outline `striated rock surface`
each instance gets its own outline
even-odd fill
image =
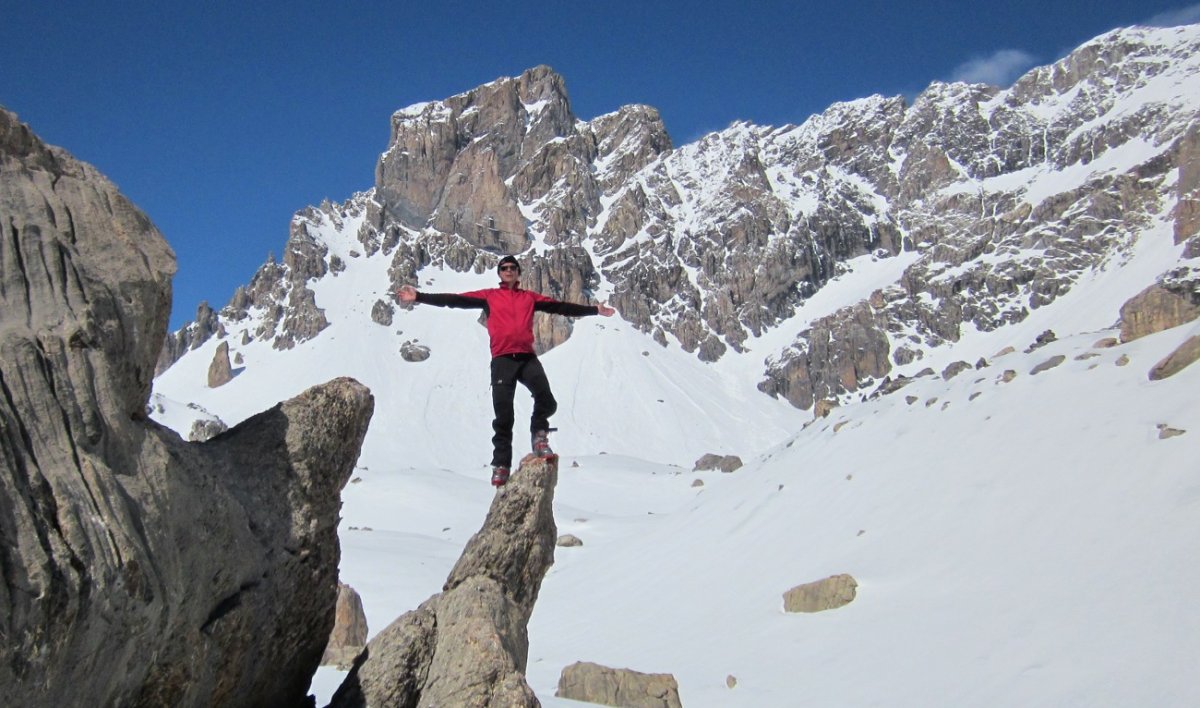
[[[551,511],[557,477],[557,462],[527,457],[507,484],[499,489],[481,529],[472,537],[441,592],[398,619],[372,639],[330,704],[336,708],[368,706],[535,706],[540,704],[523,677],[528,659],[527,625],[543,578],[553,561],[557,531]]]
[[[555,695],[559,697],[603,705],[631,708],[681,708],[677,682],[671,674],[650,674],[627,669],[614,669],[590,662],[578,662],[563,669]]]
[[[0,568],[0,690],[11,705],[233,706],[301,704],[331,626],[336,592],[338,493],[352,469],[373,408],[369,391],[351,380],[333,381],[259,414],[203,446],[184,442],[175,434],[145,419],[151,380],[165,335],[175,257],[151,222],[93,168],[42,142],[12,114],[0,109],[0,385]]]

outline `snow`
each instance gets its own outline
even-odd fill
[[[1178,255],[1165,221],[1143,237],[1136,250],[1016,327],[968,335],[936,357],[973,361],[1051,324],[1061,339],[1030,353],[1019,351],[947,381],[928,376],[889,396],[839,408],[819,422],[754,390],[761,354],[747,353],[706,365],[674,346],[663,348],[618,318],[579,319],[571,340],[542,357],[560,402],[554,445],[563,454],[555,505],[559,532],[580,536],[583,547],[558,549],[530,624],[529,680],[545,706],[576,705],[553,696],[561,668],[580,659],[675,675],[687,706],[836,705],[1186,705],[1200,700],[1191,663],[1200,650],[1200,618],[1188,600],[1200,574],[1189,561],[1200,552],[1200,486],[1194,462],[1200,450],[1200,409],[1194,403],[1200,372],[1195,365],[1167,381],[1149,382],[1145,371],[1200,327],[1195,323],[1111,349],[1093,349],[1121,302]],[[230,345],[246,357],[245,369],[227,386],[207,390],[203,382],[216,340],[189,354],[156,381],[156,391],[171,400],[198,403],[230,424],[334,375],[353,375],[373,389],[376,410],[360,461],[343,495],[341,578],[360,591],[373,634],[436,592],[490,505],[486,334],[473,313],[418,306],[384,328],[365,319],[386,284],[386,269],[368,258],[347,259],[347,271],[312,284],[333,325],[318,338],[282,353],[264,344]],[[858,258],[785,325],[748,344],[771,351],[812,320],[895,280],[914,254],[887,259]],[[786,615],[780,597],[790,586],[848,572],[859,581],[857,600],[844,608],[814,615]],[[425,289],[452,292],[489,286],[492,276],[426,270]],[[704,452],[740,455],[747,465],[733,474],[690,471]],[[410,365],[395,353],[409,337],[432,348],[431,360]],[[312,689],[325,702],[344,674],[324,667]],[[191,422],[181,405],[168,405],[158,420],[185,433]],[[1032,377],[1031,368],[1058,353],[1067,356],[1063,365]],[[1159,440],[1159,424],[1190,432]],[[1011,384],[998,382],[1005,368],[1018,372]],[[518,416],[529,415],[529,402],[518,395]]]
[[[545,706],[576,705],[552,697],[561,668],[579,659],[676,675],[687,706],[836,705],[1188,705],[1200,698],[1190,666],[1200,647],[1200,618],[1191,607],[1189,591],[1200,575],[1188,561],[1200,550],[1200,490],[1193,461],[1200,450],[1191,434],[1160,441],[1157,425],[1200,430],[1200,414],[1190,394],[1200,382],[1195,366],[1167,382],[1148,382],[1144,371],[1200,326],[1193,325],[1108,350],[1092,350],[1093,335],[1080,335],[956,379],[919,381],[902,392],[938,403],[907,405],[899,395],[843,408],[732,474],[700,472],[624,456],[564,454],[555,500],[559,531],[583,538],[583,547],[558,550],[530,624],[529,680]],[[343,534],[343,578],[362,591],[374,630],[437,591],[465,541],[481,521],[489,496],[485,481],[434,470],[372,470],[345,493],[345,521],[369,520],[376,531]],[[797,584],[846,571],[860,583],[855,602],[818,616],[782,613],[781,593]],[[1069,358],[1061,367],[1030,377],[1031,367],[1060,352]],[[996,383],[1005,366],[1020,372],[1011,384]],[[320,678],[334,686],[341,674],[326,670]],[[1079,362],[1074,356],[1094,351],[1100,356]]]

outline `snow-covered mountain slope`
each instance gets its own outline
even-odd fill
[[[376,397],[376,410],[364,449],[364,459],[383,459],[400,466],[439,466],[482,475],[490,456],[491,401],[488,386],[488,346],[486,330],[476,322],[478,313],[423,306],[397,311],[390,326],[371,321],[372,303],[389,293],[386,260],[347,257],[345,270],[311,285],[330,323],[319,337],[282,352],[259,340],[236,344],[258,324],[252,316],[223,338],[213,337],[158,377],[155,390],[170,399],[198,404],[232,425],[269,405],[337,375],[349,375],[369,386]],[[665,463],[689,465],[706,452],[749,452],[780,441],[811,415],[763,395],[734,367],[709,367],[675,346],[664,348],[616,317],[579,319],[573,338],[542,357],[560,405],[553,422],[560,428],[556,443],[582,453],[630,454]],[[420,273],[423,289],[457,292],[495,285],[495,277],[428,268]],[[220,341],[230,341],[243,363],[234,365],[234,379],[219,388],[207,388],[206,372]],[[405,341],[429,347],[429,360],[406,362],[398,352]],[[352,236],[354,231],[331,232],[327,244],[333,252],[343,245],[335,235]],[[531,408],[528,396],[518,396],[517,415],[527,417]]]
[[[741,124],[672,150],[654,110],[633,106],[589,122],[573,119],[559,78],[543,68],[397,113],[375,190],[297,214],[282,264],[271,262],[220,312],[209,311],[174,340],[178,359],[155,380],[156,418],[184,433],[206,411],[231,425],[316,383],[347,374],[370,386],[377,402],[354,482],[344,492],[342,577],[361,592],[373,633],[435,592],[487,509],[490,424],[486,334],[472,311],[395,307],[391,293],[400,282],[447,293],[492,286],[497,251],[519,251],[530,287],[567,300],[609,299],[620,316],[539,322],[544,363],[560,403],[554,446],[563,455],[555,518],[585,545],[560,549],[532,619],[529,680],[546,705],[572,705],[552,697],[559,671],[578,659],[677,675],[685,706],[888,705],[1190,705],[1200,699],[1192,679],[1200,619],[1185,594],[1196,581],[1199,427],[1196,364],[1161,382],[1148,379],[1150,368],[1200,330],[1200,321],[1183,315],[1156,333],[1109,347],[1130,299],[1158,282],[1183,312],[1200,304],[1196,203],[1200,195],[1200,27],[1115,30],[1007,88],[936,83],[913,103],[877,97],[837,105],[801,126],[770,128]],[[840,573],[856,577],[859,597],[847,607],[814,615],[785,615],[780,595],[792,586]],[[708,452],[740,455],[747,465],[732,474],[691,471],[696,458]],[[209,389],[206,375],[220,342],[230,345],[234,378]],[[326,697],[338,673],[322,669],[314,689]],[[518,428],[531,406],[518,392]]]
[[[1183,288],[1195,289],[1200,209],[1200,25],[1165,29],[1131,28],[1107,32],[1054,64],[1030,71],[1010,88],[936,82],[913,101],[877,96],[837,104],[799,126],[768,127],[742,123],[673,149],[655,110],[635,105],[587,122],[573,117],[562,78],[543,66],[460,95],[397,111],[373,188],[344,202],[305,209],[294,219],[282,263],[269,262],[218,314],[202,306],[196,322],[169,339],[162,368],[224,328],[282,350],[321,335],[331,323],[316,292],[354,259],[370,260],[393,286],[420,281],[425,271],[483,272],[503,253],[518,253],[526,267],[526,286],[568,300],[608,298],[632,327],[713,363],[753,346],[759,388],[804,409],[824,400],[845,401],[973,329],[990,330],[1020,322],[1129,249],[1139,233],[1169,222],[1178,252],[1142,288],[1184,266]],[[874,297],[850,301],[810,328],[793,328],[798,312],[854,259],[904,257],[906,267]],[[572,330],[562,319],[538,324],[545,349],[566,341]],[[381,287],[370,307],[376,322],[393,313],[389,288]],[[763,336],[777,334],[774,351],[762,350]]]
[[[1200,550],[1196,430],[1200,417],[1193,395],[1200,378],[1195,367],[1169,386],[1146,380],[1145,370],[1200,326],[1113,349],[1092,348],[1100,333],[1080,334],[1027,354],[1018,351],[948,381],[932,378],[906,388],[914,403],[898,395],[842,408],[731,475],[662,469],[628,460],[585,458],[564,473],[559,494],[560,528],[583,539],[583,547],[560,549],[531,624],[530,680],[542,697],[550,695],[562,667],[578,659],[677,675],[685,706],[886,705],[1191,705],[1200,695],[1190,678],[1200,643],[1200,617],[1186,598],[1199,577],[1188,561]],[[847,572],[858,581],[857,598],[846,607],[816,615],[784,614],[781,594],[792,586]],[[1061,353],[1067,362],[1032,376],[1034,366]],[[1163,439],[1159,426],[1190,431]]]
[[[972,345],[982,350],[1018,349],[952,378],[922,377],[896,394],[845,406],[746,458],[748,465],[731,474],[703,472],[633,456],[578,452],[565,443],[555,510],[560,532],[578,535],[584,546],[558,549],[532,620],[529,679],[545,705],[576,705],[552,697],[561,668],[580,660],[676,675],[687,706],[884,705],[1192,705],[1200,696],[1191,676],[1200,643],[1200,615],[1191,607],[1189,590],[1200,578],[1190,561],[1200,550],[1199,406],[1194,403],[1200,372],[1194,365],[1167,381],[1149,381],[1145,372],[1189,336],[1200,335],[1198,323],[1111,348],[1094,346],[1115,331],[1081,332],[1030,351],[1005,334],[985,333]],[[365,453],[357,481],[344,492],[342,579],[360,590],[374,632],[436,591],[485,513],[491,494],[482,472],[398,464]],[[783,613],[782,592],[842,572],[858,580],[857,598],[848,606],[819,615]],[[621,407],[624,387],[613,387],[595,397],[592,408]],[[330,692],[341,675],[323,668],[313,690]],[[720,412],[672,412],[703,425]],[[1065,356],[1059,366],[1033,374],[1040,363]]]

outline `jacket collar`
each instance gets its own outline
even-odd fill
[[[498,287],[501,289],[506,290],[518,291],[521,290],[519,279],[518,281],[514,281],[511,285],[507,284],[502,281],[500,282]]]

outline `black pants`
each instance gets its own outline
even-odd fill
[[[509,354],[491,359],[491,380],[494,414],[493,458],[492,466],[511,467],[513,453],[512,442],[514,419],[514,400],[517,381],[525,386],[532,394],[534,402],[530,428],[531,433],[549,429],[548,419],[556,412],[557,404],[542,366],[534,354]]]

